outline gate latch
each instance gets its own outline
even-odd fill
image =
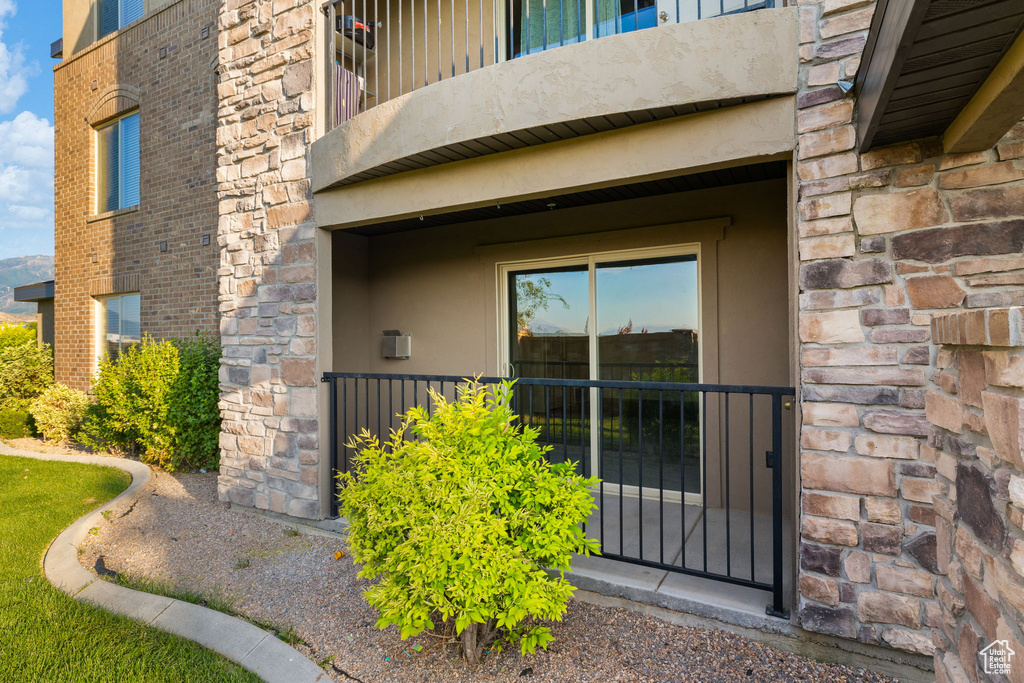
[[[766,451],[766,468],[773,468],[775,461],[775,452],[771,451]]]

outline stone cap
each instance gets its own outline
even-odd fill
[[[964,310],[935,315],[931,323],[932,339],[934,344],[1009,347],[1024,346],[1024,307],[1011,307],[970,310]]]

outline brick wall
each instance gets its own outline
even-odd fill
[[[55,66],[55,362],[57,380],[86,390],[93,365],[93,296],[125,291],[141,291],[142,330],[158,337],[186,336],[197,330],[217,331],[217,270],[215,169],[216,53],[216,2],[209,0],[182,0],[138,24],[107,37]],[[138,210],[94,221],[94,124],[137,105],[140,114],[141,198]],[[202,235],[210,235],[209,245],[202,245]],[[165,253],[159,250],[160,241],[168,244]]]
[[[221,371],[223,428],[219,494],[222,500],[302,517],[315,518],[320,512],[318,496],[319,452],[315,366],[316,344],[316,250],[307,156],[314,122],[313,72],[314,4],[303,0],[228,0],[220,6],[219,31],[218,195],[220,199],[218,240],[221,248],[220,283],[221,332],[225,351]]]
[[[855,77],[873,9],[871,0],[801,1],[801,87],[798,97],[798,151],[799,323],[802,394],[801,464],[802,498],[798,619],[803,628],[936,657],[937,669],[956,652],[967,622],[981,626],[986,642],[999,632],[1021,637],[996,576],[1022,594],[1019,566],[1003,560],[1021,541],[981,536],[965,521],[968,507],[957,493],[964,486],[992,493],[992,504],[1006,520],[1006,538],[1019,539],[1021,514],[1004,511],[1009,465],[994,456],[985,436],[993,408],[1019,410],[1018,394],[1005,387],[987,390],[983,353],[935,348],[933,319],[954,309],[984,309],[1024,304],[1024,125],[1018,125],[993,149],[974,154],[944,155],[937,139],[856,153],[852,98],[835,85],[837,79]],[[962,605],[974,590],[948,547],[951,537],[990,543],[973,557],[996,571],[975,574],[977,607],[985,616],[964,617]],[[991,394],[988,405],[978,397]]]

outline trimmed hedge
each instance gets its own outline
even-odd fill
[[[56,382],[30,403],[29,410],[35,421],[37,430],[46,440],[63,442],[68,440],[81,426],[91,401],[85,393]]]
[[[147,335],[142,342],[123,351],[116,359],[103,358],[92,384],[95,401],[77,438],[92,448],[139,455],[142,461],[173,471],[183,469],[216,468],[219,463],[219,438],[220,426],[218,373],[222,348],[216,339],[198,333],[187,339],[158,341]]]

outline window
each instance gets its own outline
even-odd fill
[[[697,246],[678,246],[501,265],[504,286],[504,371],[513,377],[624,382],[700,383],[701,379],[701,318],[699,256]],[[591,389],[587,398],[578,389],[571,391],[536,386],[520,392],[527,422],[536,427],[552,417],[531,412],[561,405],[563,415],[581,415],[586,402],[591,424],[602,424],[602,430],[590,430],[590,470],[609,484],[677,492],[693,503],[702,497],[701,417],[700,396],[694,391],[641,394],[635,390]],[[668,445],[659,450],[641,448],[653,435]],[[587,441],[586,433],[571,438]]]
[[[115,359],[125,348],[141,342],[140,294],[134,293],[104,297],[97,300],[97,329],[96,342],[97,358],[101,358],[105,355]]]
[[[98,39],[125,26],[142,17],[144,10],[143,0],[99,0],[99,30]]]
[[[135,112],[116,120],[97,129],[97,214],[137,205],[140,197],[139,114]]]

